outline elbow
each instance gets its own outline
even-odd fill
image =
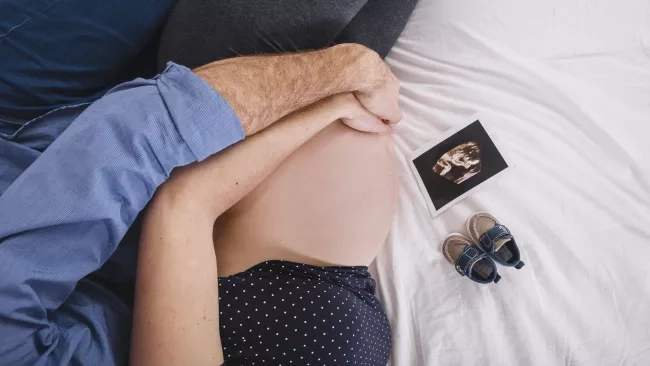
[[[175,219],[183,218],[183,221],[190,220],[199,223],[204,221],[206,225],[212,226],[217,217],[224,211],[215,206],[213,202],[209,202],[203,196],[192,190],[191,186],[180,184],[181,182],[172,181],[170,180],[159,187],[152,200],[147,208],[146,216],[146,221],[150,221],[153,218],[164,218],[165,220],[173,223]]]

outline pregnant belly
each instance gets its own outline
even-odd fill
[[[255,190],[218,219],[214,228],[214,239],[220,277],[241,272],[263,261],[279,259],[321,266],[326,265],[357,266],[370,264],[387,237],[395,212],[397,200],[397,183],[395,173],[395,159],[390,135],[367,134],[354,131],[338,122],[328,127],[295,152]]]

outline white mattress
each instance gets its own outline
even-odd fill
[[[650,365],[650,1],[619,0],[421,0],[388,62],[402,82],[401,98],[406,114],[395,136],[401,170],[400,205],[390,238],[372,268],[379,283],[379,294],[393,326],[393,365]],[[432,220],[406,162],[410,152],[476,112],[486,115],[489,126],[516,166],[509,173]],[[478,285],[458,275],[442,256],[439,248],[445,235],[463,230],[465,219],[475,211],[489,211],[514,232],[527,265],[521,270],[500,267],[503,278],[499,284]]]

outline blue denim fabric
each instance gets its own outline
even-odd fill
[[[463,275],[476,282],[481,283],[489,283],[494,281],[495,283],[499,281],[500,277],[497,272],[496,266],[489,256],[482,252],[480,249],[473,246],[467,246],[456,261],[455,268],[459,274]],[[473,265],[482,260],[492,268],[492,276],[486,280],[476,276],[473,273]]]
[[[515,267],[518,269],[524,265],[520,258],[520,252],[513,237],[508,228],[501,224],[497,224],[484,233],[479,239],[479,245],[494,261],[502,265],[507,266]],[[494,243],[500,239],[509,239],[511,243],[509,249],[513,254],[515,256],[508,261],[505,261],[497,255],[495,253]]]
[[[0,132],[13,133],[24,123],[59,107],[94,101],[100,97],[111,87],[128,79],[122,77],[136,56],[141,53],[163,24],[174,0],[122,0],[100,1],[70,0],[1,0],[0,5]],[[151,65],[155,65],[155,52],[152,52]]]
[[[83,106],[58,109],[25,124],[16,133],[0,136],[0,365],[121,365],[127,362],[131,321],[130,302],[117,295],[110,283],[130,278],[134,275],[138,235],[124,237],[127,230],[150,199],[158,186],[164,182],[174,168],[205,158],[242,139],[244,133],[239,121],[224,99],[210,86],[185,67],[170,64],[164,73],[152,80],[140,79],[117,86],[82,112]]]

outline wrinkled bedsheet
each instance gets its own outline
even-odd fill
[[[391,365],[650,365],[650,1],[562,0],[537,1],[531,0],[421,0],[388,61],[402,83],[401,99],[406,113],[394,136],[400,165],[400,206],[389,240],[372,267],[379,284],[379,293],[392,325],[394,341]],[[515,167],[507,173],[432,220],[406,161],[412,151],[478,111]],[[526,266],[521,270],[500,267],[501,283],[480,286],[458,275],[442,256],[440,248],[446,234],[463,231],[466,218],[475,211],[489,211],[511,229],[520,246]]]

